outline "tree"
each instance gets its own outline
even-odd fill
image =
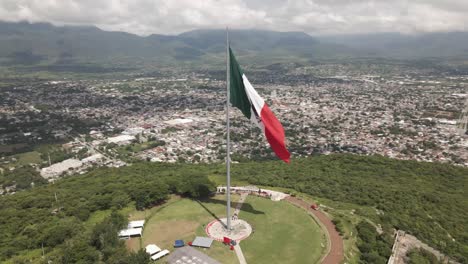
[[[56,223],[52,225],[48,225],[49,227],[45,230],[43,238],[41,239],[45,245],[52,247],[63,243],[67,239],[71,238],[75,235],[79,233],[81,229],[80,223],[74,218],[66,218],[64,219],[59,219]]]
[[[437,259],[437,257],[430,252],[421,248],[415,248],[410,250],[409,250],[406,255],[408,258],[408,263],[411,264],[438,264],[443,263]]]
[[[147,264],[151,262],[151,260],[149,254],[146,253],[144,249],[141,249],[137,252],[132,252],[122,260],[117,263],[120,264]]]
[[[97,250],[89,245],[87,243],[83,238],[78,238],[71,241],[67,242],[61,251],[62,256],[61,263],[66,264],[82,264],[97,263],[99,259],[99,255]]]
[[[118,191],[114,193],[111,201],[111,206],[112,208],[121,209],[127,205],[130,201],[130,196],[126,193],[122,191]]]

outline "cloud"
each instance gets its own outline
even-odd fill
[[[226,26],[234,28],[256,28],[289,31],[303,31],[313,34],[359,33],[396,31],[406,33],[445,31],[466,31],[468,23],[468,1],[464,0],[323,0],[147,0],[1,0],[0,5],[0,18],[9,21],[27,20],[33,22],[50,22],[57,25],[95,25],[103,29],[123,31],[144,35],[155,33],[172,34],[199,28],[222,28]]]

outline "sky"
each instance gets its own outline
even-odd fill
[[[93,25],[105,30],[123,31],[141,35],[158,34],[176,34],[195,29],[225,28],[226,26],[238,29],[261,29],[283,31],[302,31],[313,35],[388,32],[398,32],[409,34],[431,32],[468,31],[468,0],[0,0],[0,20],[11,21],[49,22],[56,25]]]

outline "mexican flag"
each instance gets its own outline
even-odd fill
[[[271,147],[277,156],[288,164],[290,160],[290,154],[286,148],[285,141],[285,135],[283,127],[264,101],[250,83],[245,75],[242,71],[231,49],[229,47],[230,65],[230,101],[232,105],[240,109],[244,115],[259,127],[264,133]]]

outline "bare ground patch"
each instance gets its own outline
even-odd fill
[[[127,249],[132,250],[130,251],[137,252],[140,248],[140,239],[142,238],[134,237],[133,238],[127,239],[125,242]]]

